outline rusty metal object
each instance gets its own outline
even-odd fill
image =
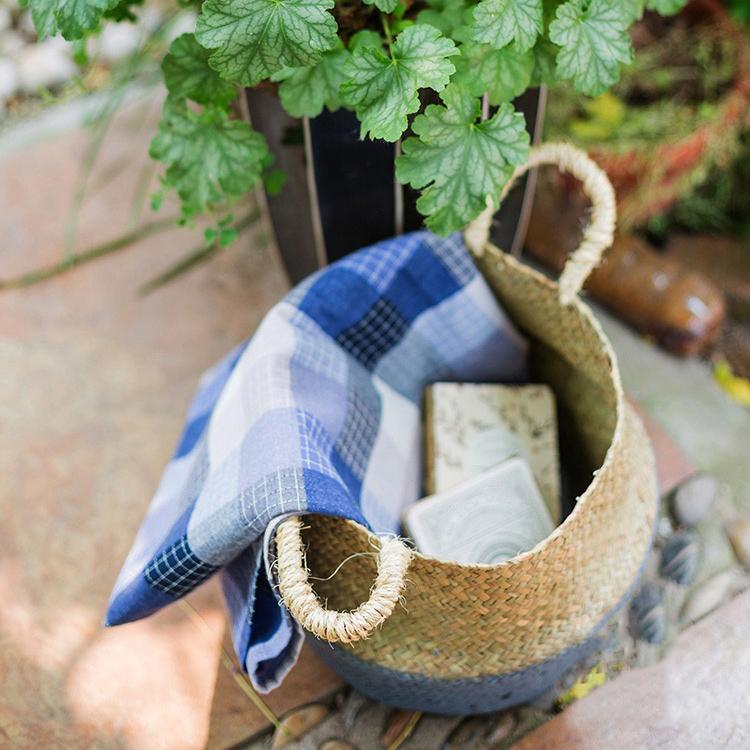
[[[685,356],[695,355],[705,350],[714,342],[721,330],[725,319],[725,302],[721,291],[708,279],[678,262],[657,253],[645,241],[634,235],[618,235],[601,264],[590,276],[584,287],[592,297],[642,333],[654,337],[662,347],[673,353]],[[558,187],[546,186],[538,191],[526,240],[526,246],[531,255],[555,273],[559,273],[569,253],[577,244],[586,204],[581,195],[560,191]]]

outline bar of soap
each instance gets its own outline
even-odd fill
[[[554,395],[549,387],[537,384],[517,386],[464,383],[436,383],[425,390],[425,485],[428,493],[441,493],[512,456],[521,456],[528,464],[554,522],[560,521],[560,469],[556,410]]]
[[[409,507],[403,518],[404,527],[415,543],[420,552],[449,561],[465,564],[497,564],[531,549],[553,531],[554,525],[547,508],[528,466],[522,458],[514,457],[444,492],[425,498]]]

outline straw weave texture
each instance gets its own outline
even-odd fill
[[[469,566],[444,562],[415,553],[409,566],[402,602],[381,628],[350,647],[359,658],[389,668],[441,678],[465,678],[503,674],[541,662],[584,640],[600,620],[617,604],[634,581],[649,546],[656,511],[657,489],[653,454],[640,421],[624,400],[617,365],[611,346],[587,306],[577,299],[567,306],[560,305],[557,284],[489,245],[477,263],[509,316],[537,343],[535,378],[550,383],[565,414],[575,423],[576,449],[593,477],[568,518],[545,540],[530,551],[496,566]],[[372,552],[380,542],[357,523],[329,517],[307,516],[304,538],[310,575],[326,579],[346,557],[358,552]],[[374,554],[353,557],[330,580],[314,581],[314,589],[329,609],[352,610],[367,598],[377,573]]]

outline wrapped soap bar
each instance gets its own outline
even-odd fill
[[[560,468],[556,411],[554,395],[549,387],[542,385],[511,386],[498,384],[436,383],[425,390],[425,485],[428,493],[441,493],[512,456],[519,456],[526,461],[535,479],[552,519],[557,523],[560,518]]]
[[[515,456],[444,492],[423,499],[409,507],[403,517],[404,527],[420,552],[449,561],[465,564],[497,564],[532,548],[554,530],[554,524],[529,468],[523,459]]]

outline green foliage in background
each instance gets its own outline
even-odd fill
[[[207,211],[216,217],[218,231],[231,206],[261,179],[278,187],[281,176],[270,170],[271,160],[264,138],[235,114],[239,86],[276,85],[282,105],[293,117],[317,116],[323,107],[352,109],[361,123],[361,137],[404,142],[395,167],[398,178],[422,191],[418,206],[430,228],[442,235],[461,228],[482,210],[488,196],[495,200],[514,168],[528,157],[528,136],[510,101],[530,86],[567,80],[580,93],[599,96],[618,81],[622,65],[631,62],[632,50],[628,30],[647,8],[666,14],[678,12],[684,0],[354,0],[206,0],[200,5],[195,33],[178,37],[161,64],[168,95],[150,155],[165,165],[163,188],[178,193],[185,222]],[[104,19],[128,19],[137,16],[141,0],[28,0],[40,37],[57,34],[74,41],[96,32]],[[498,109],[483,119],[481,98]],[[419,112],[425,99],[442,102]]]

